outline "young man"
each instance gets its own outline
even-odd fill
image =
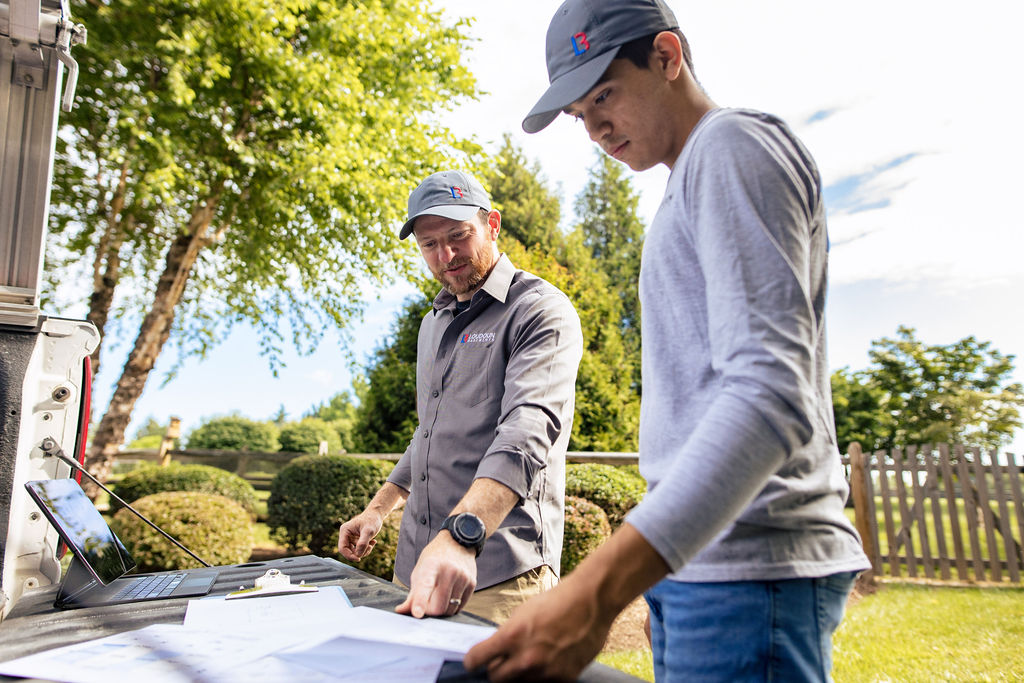
[[[640,464],[650,492],[615,534],[542,600],[527,603],[491,638],[472,649],[465,658],[467,669],[486,667],[492,679],[573,678],[601,648],[615,615],[643,590],[649,603],[655,674],[658,681],[819,681],[829,678],[832,638],[856,573],[869,567],[856,533],[842,512],[847,490],[835,441],[824,327],[828,243],[819,174],[810,155],[780,120],[756,111],[718,109],[694,79],[687,44],[663,0],[567,0],[556,13],[547,35],[548,90],[522,124],[527,132],[538,132],[562,111],[578,118],[591,138],[609,154],[639,171],[662,163],[672,169],[665,196],[646,236],[641,271],[643,396],[640,429]]]
[[[443,287],[420,326],[417,354],[417,411],[419,424],[403,457],[364,512],[340,527],[339,552],[356,562],[370,552],[385,517],[405,500],[396,561],[396,580],[411,588],[407,599],[396,609],[416,617],[453,614],[462,609],[501,623],[516,605],[556,584],[563,537],[565,458],[574,412],[575,379],[583,348],[579,318],[565,294],[545,281],[515,268],[496,246],[502,219],[477,181],[463,172],[445,171],[428,176],[409,196],[409,218],[400,231],[401,240],[414,233],[424,260]]]

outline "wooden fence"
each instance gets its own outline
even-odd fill
[[[139,462],[158,462],[168,456],[167,461],[172,460],[185,464],[199,464],[210,465],[233,472],[246,479],[258,490],[268,490],[274,475],[291,460],[307,454],[283,452],[256,452],[217,450],[201,450],[197,449],[160,451],[156,449],[124,450],[117,455],[117,462],[129,465]],[[581,452],[569,451],[566,456],[568,462],[580,462],[620,465],[636,464],[638,454],[634,452]],[[348,453],[350,457],[385,460],[395,462],[401,457],[402,453],[370,454]]]
[[[1013,454],[986,453],[977,448],[924,446],[865,454],[857,443],[849,448],[850,480],[858,530],[876,576],[966,581],[1021,583],[1024,564],[1021,541],[1024,536],[1024,507],[1020,469]]]

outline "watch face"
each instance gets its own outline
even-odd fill
[[[453,525],[456,535],[461,537],[470,543],[476,543],[483,539],[485,532],[483,523],[479,518],[471,514],[460,514],[455,519]]]

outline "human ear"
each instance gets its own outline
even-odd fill
[[[685,67],[683,55],[683,49],[678,35],[671,31],[663,31],[656,35],[652,45],[651,64],[652,68],[663,74],[667,81],[676,81]]]
[[[491,235],[491,240],[496,239],[500,231],[501,221],[500,213],[497,210],[493,210],[489,213],[487,222],[489,231]]]

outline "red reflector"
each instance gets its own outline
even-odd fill
[[[80,465],[84,466],[91,409],[91,391],[92,379],[91,356],[85,356],[83,366],[82,395],[81,400],[78,433],[76,439],[76,451],[75,458]],[[75,475],[76,481],[81,485],[82,475],[81,470],[76,470]]]
[[[77,462],[84,467],[91,408],[91,389],[92,379],[91,356],[84,356],[81,389],[80,410],[74,457]],[[66,553],[68,549],[62,540],[58,548],[56,555],[58,559],[62,558]],[[77,469],[71,475],[77,483],[81,484],[83,476],[81,471]]]

